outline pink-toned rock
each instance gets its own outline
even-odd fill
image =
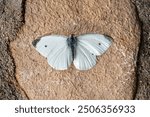
[[[11,49],[16,65],[16,76],[18,81],[29,97],[31,99],[132,99],[134,94],[135,82],[135,73],[136,59],[138,48],[139,41],[140,37],[140,32],[134,9],[134,7],[129,0],[122,1],[110,0],[101,1],[93,0],[39,0],[37,1],[27,0],[26,6],[25,23],[18,35],[15,41],[11,43]],[[46,59],[39,54],[31,44],[33,40],[42,35],[49,34],[56,34],[67,35],[74,34],[79,35],[85,33],[89,33],[91,32],[103,34],[107,34],[113,38],[113,43],[107,52],[98,58],[97,65],[90,70],[86,71],[79,71],[72,65],[68,70],[64,71],[57,71],[51,68],[48,64]]]

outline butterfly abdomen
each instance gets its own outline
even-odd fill
[[[67,40],[67,43],[70,48],[71,48],[72,56],[73,60],[74,60],[76,53],[77,42],[77,38],[73,36],[75,35],[72,34]]]

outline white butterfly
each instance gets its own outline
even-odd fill
[[[73,34],[69,37],[68,37],[60,35],[52,35],[44,36],[33,41],[32,43],[38,52],[45,57],[46,57],[50,66],[57,70],[64,70],[68,68],[71,64],[73,62],[76,68],[80,70],[87,70],[93,67],[96,63],[96,56],[103,54],[109,47],[110,46],[112,42],[111,38],[105,35],[95,34],[85,34],[75,37]]]

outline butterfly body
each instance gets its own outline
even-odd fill
[[[96,56],[98,56],[102,54],[108,49],[112,42],[111,38],[107,36],[99,34],[85,34],[78,36],[74,36],[73,34],[69,37],[68,37],[60,35],[52,35],[44,36],[33,41],[32,43],[33,45],[40,54],[47,58],[48,64],[52,67],[57,70],[65,70],[72,64],[70,63],[74,63],[75,67],[80,70],[87,70],[92,68],[96,63]]]
[[[72,52],[72,56],[73,60],[74,60],[76,53],[77,41],[77,37],[73,36],[75,35],[73,33],[71,36],[67,38],[67,43],[69,47],[70,47]]]

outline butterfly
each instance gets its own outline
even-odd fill
[[[80,70],[87,70],[91,69],[95,64],[96,66],[96,56],[102,55],[110,46],[112,42],[112,38],[108,36],[99,34],[93,34],[95,33],[91,34],[83,34],[79,36],[76,36],[73,34],[69,37],[61,35],[51,35],[43,36],[33,41],[32,44],[40,54],[46,58],[47,58],[48,64],[53,68],[57,70],[65,70],[73,63],[76,68]]]

